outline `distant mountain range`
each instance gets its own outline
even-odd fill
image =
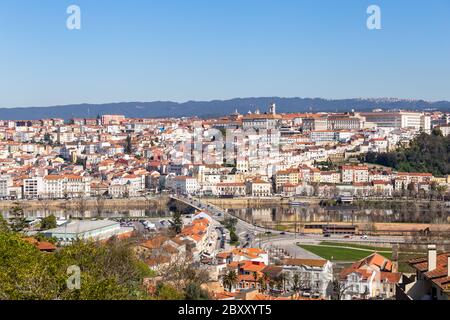
[[[129,118],[150,117],[185,117],[196,116],[205,118],[228,115],[232,113],[237,109],[242,115],[258,108],[263,112],[267,111],[268,107],[271,103],[276,103],[278,113],[310,112],[347,112],[352,110],[359,111],[368,111],[378,108],[386,110],[398,109],[417,110],[433,110],[450,111],[450,101],[429,102],[421,100],[407,100],[386,98],[374,99],[354,99],[332,100],[317,98],[296,98],[262,97],[260,98],[240,98],[222,101],[190,101],[182,103],[160,101],[150,102],[129,102],[98,104],[85,104],[43,107],[15,108],[0,108],[0,120],[33,120],[49,118],[61,118],[65,119],[76,118],[93,118],[98,115],[111,114],[122,114]]]

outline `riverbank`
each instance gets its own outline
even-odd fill
[[[294,199],[294,198],[267,197],[262,198],[254,197],[240,197],[238,198],[202,198],[202,201],[204,201],[220,207],[230,209],[251,208],[269,206],[289,206],[292,201],[305,203],[310,205],[319,204],[321,199],[317,198],[299,197]]]
[[[95,199],[79,199],[57,200],[30,200],[8,201],[0,201],[0,210],[8,211],[17,204],[25,210],[83,210],[102,210],[143,209],[156,209],[158,210],[167,209],[169,201],[169,197],[165,195],[152,198],[139,198],[117,199],[103,199],[99,200]]]

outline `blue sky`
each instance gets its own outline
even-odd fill
[[[382,97],[421,98],[429,100],[450,99],[450,0],[413,1],[401,0],[126,0],[1,0],[0,7],[0,107],[37,106],[77,103],[103,103],[107,102],[169,100],[176,101],[225,99],[237,97],[265,96],[343,98],[360,97]],[[369,31],[366,27],[366,8],[372,4],[380,5],[382,12],[382,30]],[[82,29],[77,31],[66,30],[66,8],[72,4],[80,6],[82,14]]]

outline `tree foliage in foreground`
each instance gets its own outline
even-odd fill
[[[365,162],[371,163],[393,168],[401,172],[410,172],[431,173],[436,176],[444,176],[450,174],[450,136],[444,137],[440,130],[434,129],[431,135],[423,133],[410,142],[410,146],[406,148],[401,148],[393,152],[383,153],[378,153],[370,152],[365,155]]]
[[[9,300],[111,300],[142,299],[147,297],[143,285],[143,280],[149,273],[148,267],[137,259],[130,248],[126,243],[113,240],[105,244],[79,242],[71,246],[63,248],[54,254],[42,253],[35,246],[24,241],[19,234],[11,232],[0,232],[0,300]],[[74,265],[81,268],[81,290],[68,290],[66,282],[68,278],[67,268]]]

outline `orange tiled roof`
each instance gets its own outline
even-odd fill
[[[169,240],[169,238],[164,236],[159,236],[152,239],[146,241],[140,244],[140,246],[141,246],[148,249],[156,249],[161,247],[165,242]]]
[[[448,258],[450,255],[450,253],[442,253],[437,255],[436,269],[432,271],[428,271],[428,257],[423,257],[415,259],[409,261],[409,264],[418,271],[422,273],[428,279],[444,290],[450,290],[450,277],[448,277]]]
[[[323,267],[327,262],[327,260],[321,259],[286,259],[284,262],[285,265],[297,265],[297,266],[301,265],[315,267]]]
[[[249,261],[246,261],[239,263],[239,268],[247,272],[260,272],[267,266],[262,262]]]
[[[382,271],[386,271],[391,272],[392,270],[392,262],[388,259],[381,255],[377,253],[373,253],[373,254],[359,261],[355,262],[352,266],[352,268],[357,269],[362,267],[366,265],[371,265],[376,266]]]

